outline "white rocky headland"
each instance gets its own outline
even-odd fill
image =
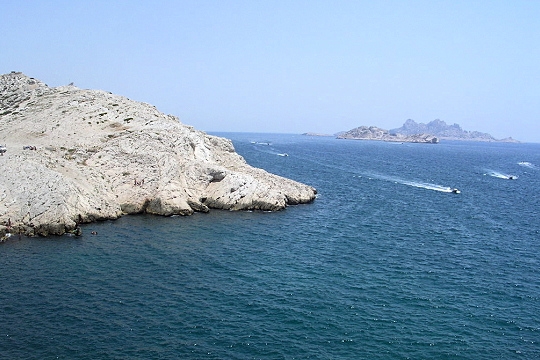
[[[146,213],[162,215],[189,215],[196,211],[206,212],[212,209],[279,211],[289,205],[311,202],[317,193],[314,188],[250,166],[235,150],[230,140],[209,135],[181,123],[177,117],[161,113],[153,106],[103,91],[80,89],[72,85],[51,88],[38,80],[16,72],[0,76],[0,145],[5,147],[5,152],[0,152],[0,234],[50,235],[78,231],[78,224],[108,219],[115,219],[125,214]]]

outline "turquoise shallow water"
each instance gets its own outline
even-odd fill
[[[13,359],[308,359],[540,359],[540,270],[539,233],[540,145],[445,142],[435,145],[381,143],[271,134],[223,134],[233,139],[237,150],[250,164],[313,185],[319,190],[319,197],[313,204],[294,206],[278,213],[217,211],[186,217],[133,216],[85,226],[83,237],[15,239],[0,246],[0,358]],[[450,187],[460,188],[461,194],[448,193]],[[519,176],[515,181],[503,178],[509,175]]]

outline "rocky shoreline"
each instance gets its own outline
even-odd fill
[[[0,235],[12,234],[37,235],[59,235],[69,232],[77,233],[80,224],[101,220],[114,219],[127,214],[146,213],[168,216],[173,215],[189,215],[195,212],[207,212],[211,209],[278,211],[290,205],[312,202],[317,192],[313,187],[252,167],[236,152],[230,140],[209,135],[181,123],[177,117],[161,113],[153,106],[99,90],[84,90],[71,85],[52,88],[40,81],[20,73],[0,74],[0,143],[6,150],[0,157]]]

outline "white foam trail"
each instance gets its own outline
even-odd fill
[[[519,177],[516,175],[512,175],[499,172],[490,170],[486,175],[487,175],[498,178],[505,179],[516,179]]]
[[[529,162],[518,162],[518,165],[532,169],[538,170],[538,167],[535,165]]]
[[[369,175],[381,180],[388,181],[414,187],[426,189],[436,191],[448,193],[454,192],[453,188],[441,185],[428,183],[419,182],[406,180],[398,178],[373,174]]]
[[[505,179],[508,179],[508,175],[497,172],[489,172],[488,175],[494,177]]]
[[[441,185],[425,183],[413,182],[404,181],[403,184],[415,187],[431,190],[450,193],[448,192],[453,192],[453,188],[447,187]]]
[[[272,151],[272,149],[267,149],[269,150],[262,148],[254,147],[254,151],[255,150],[259,152],[274,155],[283,157],[287,157],[290,156],[286,153],[279,153],[275,151]]]

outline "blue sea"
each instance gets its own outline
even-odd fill
[[[436,145],[344,140],[299,135],[227,133],[221,135],[232,139],[236,149],[251,165],[316,187],[319,195],[313,203],[295,206],[276,213],[213,211],[188,217],[127,216],[120,219],[85,225],[82,237],[16,238],[0,245],[0,359],[540,359],[540,144],[517,144],[444,141]]]

